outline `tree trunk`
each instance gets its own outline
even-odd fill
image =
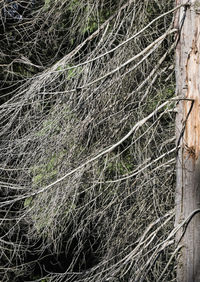
[[[176,200],[176,225],[180,224],[194,211],[200,208],[200,1],[190,0],[188,5],[181,7],[177,14],[175,24],[180,29],[180,38],[176,50],[176,68],[177,96],[186,100],[180,101],[178,105],[178,111],[176,123],[177,145],[180,147],[177,159],[177,177]],[[200,212],[195,212],[190,220],[177,235],[177,241],[182,247],[180,255],[178,259],[177,274],[177,281],[186,282],[200,282]],[[186,3],[188,1],[180,0],[176,0],[177,5]]]

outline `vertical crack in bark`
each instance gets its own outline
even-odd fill
[[[199,155],[200,151],[200,90],[199,92],[200,87],[198,83],[200,76],[200,64],[199,66],[200,61],[199,54],[200,38],[199,34],[200,30],[200,16],[196,17],[195,25],[196,29],[195,31],[191,49],[188,55],[186,65],[186,83],[187,87],[186,98],[194,99],[194,103],[193,108],[186,122],[184,138],[185,148],[186,155],[195,159],[197,159]],[[186,102],[184,102],[184,117],[186,118],[190,109],[190,105]]]

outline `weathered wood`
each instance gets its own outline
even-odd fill
[[[194,102],[186,100],[179,103],[176,124],[177,143],[179,142],[180,147],[177,159],[177,176],[176,199],[176,225],[180,223],[185,219],[195,210],[200,208],[200,0],[194,0],[188,1],[180,0],[176,0],[176,5],[189,3],[189,5],[181,8],[176,17],[175,26],[181,27],[180,34],[180,39],[176,49],[176,68],[177,96],[192,99]],[[177,281],[186,282],[200,282],[200,214],[196,213],[192,218],[187,227],[183,237],[181,237],[183,229],[177,235],[177,242],[183,246],[178,260],[177,275]]]

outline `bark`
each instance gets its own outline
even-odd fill
[[[179,28],[180,34],[180,39],[176,49],[176,69],[177,93],[178,97],[188,99],[178,103],[178,111],[176,123],[177,145],[180,147],[177,158],[177,177],[176,200],[176,226],[187,218],[193,211],[200,208],[200,1],[190,0],[189,4],[180,9],[176,17],[175,25]],[[177,274],[177,281],[186,282],[195,282],[200,281],[200,213],[196,212],[189,222],[177,235],[177,242],[183,246],[178,259]],[[176,5],[184,4],[188,1],[181,0],[177,0]]]

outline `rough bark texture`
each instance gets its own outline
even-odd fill
[[[177,123],[177,142],[180,147],[177,160],[177,180],[176,203],[176,225],[180,223],[184,220],[195,210],[200,209],[200,1],[191,0],[190,2],[181,0],[177,0],[176,4],[182,4],[189,3],[189,5],[181,8],[177,16],[175,24],[180,28],[180,39],[176,51],[176,69],[177,91],[178,97],[189,99],[181,101],[178,106]],[[177,281],[195,282],[200,281],[200,215],[198,211],[191,219],[188,225],[182,230],[180,230],[177,236],[177,240],[183,247],[179,256],[177,272]],[[184,236],[182,235],[185,230]]]

